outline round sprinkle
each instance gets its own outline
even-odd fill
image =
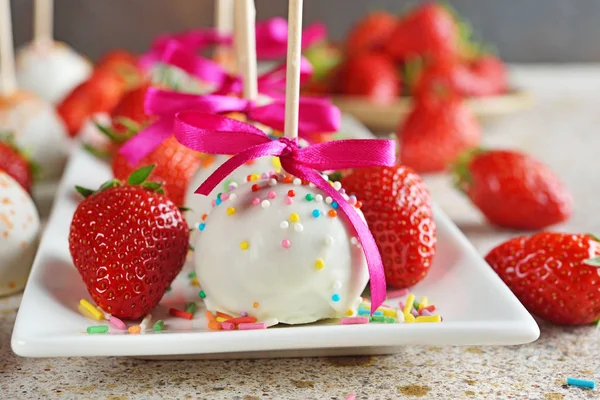
[[[317,259],[315,262],[315,268],[319,270],[323,269],[325,265],[325,263],[323,259]]]
[[[232,192],[229,196],[229,200],[232,201],[236,200],[237,198],[237,194],[233,193]]]
[[[259,205],[261,201],[260,198],[256,197],[252,200],[252,205],[256,205],[255,206]]]
[[[206,214],[204,214],[201,216],[201,220],[204,221],[205,221],[208,215]]]
[[[253,308],[258,308],[259,307],[259,303],[258,302],[254,302],[253,304]]]
[[[256,181],[260,179],[260,175],[258,174],[251,174],[250,177],[250,181]]]
[[[346,316],[349,316],[350,317],[354,315],[354,311],[352,309],[348,309],[346,312]]]
[[[216,200],[213,199],[211,202],[211,205],[213,208],[216,207],[217,203],[216,205]]]
[[[314,199],[314,198],[313,194],[308,193],[307,195],[306,193],[305,199],[308,201],[313,201]]]
[[[228,199],[229,198],[229,194],[227,193],[222,193],[221,197],[220,197],[222,201],[224,201]]]
[[[292,182],[294,186],[295,185],[301,185],[302,181],[302,180],[298,178],[294,178]]]
[[[351,240],[350,240],[353,245],[357,245],[358,243],[358,239],[355,237],[351,237]]]
[[[284,201],[284,202],[286,205],[290,205],[293,204],[293,198],[291,197],[286,197]]]
[[[284,179],[284,183],[287,183],[288,184],[292,183],[293,180],[291,176],[285,176]]]
[[[205,229],[206,225],[205,223],[201,223],[198,225],[198,229],[201,231],[203,231]]]
[[[317,218],[321,216],[321,212],[317,209],[314,209],[312,212],[313,217]]]
[[[289,225],[288,221],[282,221],[280,224],[280,228],[282,229],[286,229],[290,226]]]
[[[331,210],[329,210],[328,213],[329,217],[333,218],[337,216],[337,212],[333,209]]]
[[[246,312],[241,312],[240,315],[242,317],[247,317],[248,315],[248,313]]]
[[[206,298],[206,294],[205,292],[201,290],[199,293],[199,297],[203,299]]]
[[[229,182],[228,188],[227,186],[228,191],[232,191],[236,189],[238,186],[239,185],[235,182],[231,182],[230,184]]]
[[[325,244],[328,246],[332,246],[334,243],[334,238],[331,236],[327,236],[325,239]]]
[[[269,208],[270,206],[270,201],[268,200],[263,200],[261,203],[261,207],[264,209]]]
[[[268,180],[270,181],[268,182],[270,186],[274,186],[278,184],[276,183],[278,183],[276,179],[272,178]]]
[[[221,204],[222,202],[223,201],[219,198],[218,197],[215,201],[215,203],[217,206]]]
[[[234,207],[228,207],[226,211],[227,215],[231,215],[235,214],[236,210]]]
[[[342,187],[342,186],[341,182],[337,181],[334,181],[332,185],[335,190],[339,191]]]
[[[333,289],[336,290],[337,290],[341,289],[342,285],[340,281],[335,281],[333,285]]]
[[[323,200],[323,196],[321,194],[317,194],[315,197],[315,201],[318,202],[322,202]]]
[[[252,192],[257,192],[260,188],[258,184],[253,184],[251,188]]]
[[[355,205],[356,208],[360,209],[362,207],[362,203],[361,201],[357,201]]]
[[[354,196],[350,196],[348,200],[348,203],[351,205],[356,205],[357,202],[357,198]]]
[[[337,202],[333,201],[331,205],[333,209],[338,209],[339,206]]]
[[[289,218],[291,222],[299,222],[300,220],[300,218],[298,214],[296,213],[292,213]]]
[[[337,302],[340,301],[340,297],[339,294],[335,293],[337,294],[333,294],[331,298],[333,302]]]
[[[277,195],[276,194],[274,191],[269,191],[267,195],[267,198],[270,199],[275,199]]]
[[[296,223],[294,226],[294,230],[297,232],[303,232],[304,228],[302,224],[300,223]]]
[[[288,248],[291,246],[291,241],[287,239],[284,239],[281,243],[282,247],[287,249]]]
[[[249,243],[246,241],[244,241],[240,243],[240,249],[243,250],[247,250],[249,247]]]
[[[294,197],[295,195],[295,191],[293,190],[288,190],[287,196],[288,195],[290,197]]]
[[[333,200],[332,198],[328,196],[328,197],[325,198],[325,202],[328,204],[332,204]]]

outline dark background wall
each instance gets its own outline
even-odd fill
[[[521,62],[600,62],[600,0],[449,0],[448,2],[471,22],[479,36],[495,45],[501,55],[508,61]],[[152,37],[159,33],[211,25],[213,16],[213,0],[55,0],[55,36],[94,58],[110,48],[121,47],[136,51],[144,51]],[[383,9],[396,12],[420,1],[384,0],[305,0],[305,23],[318,20],[327,23],[332,38],[341,39],[354,20],[370,10]],[[21,44],[31,38],[32,0],[12,0],[15,35],[16,43]],[[259,19],[286,15],[287,0],[256,0]]]

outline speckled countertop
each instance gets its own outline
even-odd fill
[[[62,398],[127,399],[343,399],[354,391],[358,400],[415,398],[430,399],[540,399],[551,400],[600,398],[600,390],[584,390],[564,385],[567,376],[600,380],[600,336],[594,327],[564,328],[541,324],[541,338],[530,345],[507,347],[408,347],[401,353],[392,356],[229,361],[143,361],[130,358],[95,358],[27,359],[15,357],[10,348],[10,338],[20,296],[0,299],[0,399]],[[577,210],[569,223],[555,229],[600,233],[600,168],[596,162],[600,151],[600,66],[578,67],[514,67],[513,76],[518,85],[532,91],[536,97],[536,106],[531,110],[497,121],[486,127],[485,145],[518,147],[534,154],[553,167],[573,192]],[[482,254],[514,233],[496,230],[488,226],[460,195],[453,192],[445,178],[428,178],[433,196],[474,243]]]

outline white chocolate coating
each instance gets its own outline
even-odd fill
[[[246,183],[231,192],[207,217],[195,243],[195,258],[197,277],[206,296],[205,301],[208,310],[224,312],[231,315],[240,315],[244,312],[260,321],[275,319],[281,323],[294,324],[308,323],[327,318],[340,318],[355,312],[369,277],[364,253],[355,237],[355,231],[342,213],[334,217],[328,215],[333,206],[328,204],[324,193],[310,185],[277,183],[261,180]],[[257,183],[261,188],[254,193],[250,187]],[[288,197],[288,190],[294,190],[295,197]],[[316,218],[312,213],[315,209],[321,212]],[[312,201],[305,197],[309,194],[313,196]]]
[[[62,173],[71,144],[62,121],[52,105],[29,93],[20,91],[15,93],[9,98],[0,98],[0,130],[14,133],[17,145],[30,154],[33,160],[41,166],[42,179],[52,180],[58,178]]]
[[[16,61],[16,75],[19,87],[36,94],[47,101],[56,104],[63,100],[76,86],[88,79],[92,72],[92,64],[85,58],[77,53],[68,45],[58,42],[53,42],[49,45],[42,46],[32,43],[18,50]]]
[[[0,172],[0,296],[10,294],[21,290],[25,285],[37,248],[37,241],[40,229],[39,217],[33,201],[17,182],[4,172]]]

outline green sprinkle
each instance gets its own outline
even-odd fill
[[[164,328],[164,321],[162,320],[158,320],[153,327],[154,331],[162,331]]]
[[[313,201],[314,197],[314,195],[309,193],[310,194],[306,194],[305,199],[308,201]]]
[[[415,299],[413,306],[415,309],[416,310],[418,311],[419,307],[419,301],[418,303]]]
[[[89,326],[87,329],[87,333],[90,334],[97,334],[104,333],[108,332],[109,328],[107,325],[96,325],[92,326]]]
[[[193,271],[188,274],[188,278],[191,279],[196,278],[196,273],[197,272]]]
[[[386,321],[384,322],[389,323],[395,323],[396,321],[396,319],[392,317],[386,317]]]
[[[191,314],[195,314],[196,310],[196,304],[195,302],[191,302],[186,306],[185,311]]]
[[[206,299],[206,295],[204,291],[200,291],[199,293],[199,297],[204,299],[205,297]]]
[[[375,322],[382,323],[386,322],[386,317],[384,316],[375,316],[375,315],[370,318],[371,323],[372,322]]]

